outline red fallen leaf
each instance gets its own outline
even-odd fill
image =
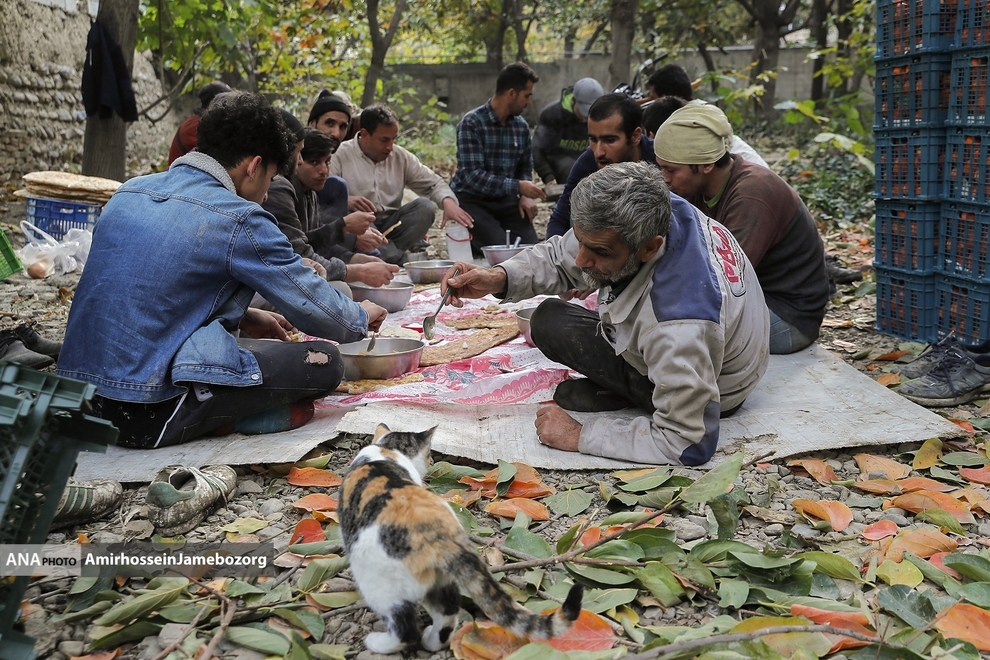
[[[934,567],[956,579],[961,579],[964,577],[957,571],[944,565],[943,558],[952,553],[946,552],[939,552],[932,555],[928,560]]]
[[[921,490],[925,490],[937,492],[948,492],[954,490],[955,487],[926,477],[907,477],[909,478],[900,479],[895,482],[904,493]]]
[[[308,511],[335,511],[338,505],[338,500],[322,493],[315,493],[304,496],[292,504],[292,507]]]
[[[961,523],[970,524],[976,522],[969,507],[949,495],[932,491],[921,490],[897,496],[890,501],[890,505],[916,513],[931,509],[942,509]]]
[[[901,489],[896,482],[886,479],[877,479],[875,480],[867,480],[854,482],[852,486],[855,489],[874,494],[886,495],[901,494]]]
[[[885,387],[889,387],[893,385],[897,385],[901,383],[901,379],[900,374],[894,373],[888,373],[882,375],[877,378],[877,382]]]
[[[980,651],[990,651],[990,637],[987,633],[990,629],[990,612],[971,604],[965,603],[957,603],[939,613],[935,620],[934,626],[947,638],[954,638],[969,642]]]
[[[544,641],[558,651],[588,651],[607,650],[614,646],[616,637],[607,621],[602,617],[587,610],[581,610],[579,616],[570,629],[562,635]],[[545,614],[554,610],[546,610]]]
[[[866,366],[866,370],[869,371],[877,371],[881,368],[877,365],[873,364],[870,364]]]
[[[488,622],[472,622],[465,625],[451,636],[450,643],[450,648],[457,660],[499,660],[507,656],[528,643],[527,639],[513,635],[494,623]]]
[[[838,612],[825,610],[803,605],[796,604],[791,607],[791,616],[800,616],[808,619],[817,624],[835,626],[833,627],[848,629],[854,632],[871,637],[875,637],[877,633],[865,627],[873,624],[864,612]],[[869,642],[855,639],[837,634],[823,633],[834,644],[829,652],[833,653],[846,649],[858,648],[869,645]]]
[[[990,485],[990,464],[981,468],[969,468],[961,467],[959,470],[960,476],[968,481],[988,485]]]
[[[524,498],[533,499],[540,498],[555,494],[557,492],[554,487],[542,482],[532,483],[534,482],[521,482],[517,480],[512,483],[506,493],[506,497],[511,498]]]
[[[514,518],[518,511],[522,511],[533,520],[544,521],[549,520],[549,511],[546,506],[539,502],[530,499],[520,498],[508,499],[510,500],[497,501],[490,503],[483,509],[487,512],[501,517]]]
[[[926,559],[937,553],[954,551],[958,546],[957,542],[937,530],[929,528],[919,528],[902,531],[882,547],[884,556],[896,562],[902,561],[904,552],[909,551],[918,556]]]
[[[481,498],[482,494],[480,490],[470,490],[466,491],[460,490],[451,490],[441,496],[443,499],[449,502],[455,503],[467,508],[472,504],[476,502]]]
[[[861,534],[865,539],[872,541],[878,541],[896,535],[899,529],[895,522],[888,520],[881,520],[866,527]]]
[[[975,433],[976,429],[969,421],[956,418],[948,418],[948,422],[949,421],[955,424],[961,428],[971,433]]]
[[[297,523],[290,538],[289,544],[316,542],[326,540],[326,535],[322,527],[319,522],[312,518],[304,518]]]
[[[889,458],[862,453],[853,456],[863,475],[877,471],[881,471],[885,473],[888,479],[895,480],[907,477],[911,470],[910,466],[904,464]]]
[[[802,515],[811,516],[829,522],[835,532],[841,531],[847,527],[852,521],[853,514],[849,507],[840,502],[827,500],[815,501],[808,499],[794,499],[791,505]]]
[[[321,523],[331,522],[339,524],[339,515],[335,512],[330,512],[314,510],[310,512],[314,519]]]
[[[590,527],[583,532],[579,540],[580,545],[583,547],[590,545],[600,539],[603,535],[601,527]]]
[[[764,471],[766,471],[771,464],[772,463],[763,462],[762,463],[758,463],[757,462],[756,467]]]
[[[872,359],[878,361],[896,361],[901,357],[909,353],[909,351],[893,351],[878,356]]]
[[[341,485],[341,477],[330,471],[316,468],[297,468],[293,467],[290,471],[287,478],[289,483],[296,486],[311,487],[332,487]]]
[[[815,480],[824,485],[830,485],[832,481],[839,480],[831,466],[825,461],[821,459],[809,458],[788,461],[786,466],[796,466],[802,468],[812,476]]]

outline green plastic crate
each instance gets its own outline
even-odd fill
[[[5,279],[15,273],[22,271],[23,267],[18,258],[15,251],[5,233],[0,230],[0,280]]]
[[[45,542],[61,495],[74,468],[79,451],[105,452],[107,445],[115,443],[118,432],[109,422],[86,414],[97,389],[94,385],[75,380],[0,362],[0,544],[40,544]],[[34,656],[32,638],[12,629],[19,617],[21,598],[31,578],[25,576],[0,580],[0,660],[32,660]]]

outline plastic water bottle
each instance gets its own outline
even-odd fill
[[[448,252],[448,258],[453,261],[472,262],[471,235],[468,228],[455,222],[451,222],[446,225],[446,237]]]

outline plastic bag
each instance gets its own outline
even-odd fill
[[[82,269],[90,250],[92,239],[92,231],[72,227],[61,242],[29,222],[21,221],[21,228],[25,237],[25,246],[16,253],[30,276],[40,279],[53,274],[60,275]]]

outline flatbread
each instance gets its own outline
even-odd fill
[[[496,346],[511,340],[519,334],[518,326],[514,324],[510,327],[506,327],[490,329],[481,329],[463,338],[459,338],[437,346],[427,346],[423,351],[420,361],[420,367],[444,364],[476,356]]]
[[[518,320],[513,316],[498,315],[484,312],[481,314],[457,319],[441,320],[444,325],[460,330],[480,328],[497,328],[518,327]]]
[[[40,198],[101,204],[105,204],[121,184],[117,181],[99,177],[94,177],[58,171],[40,171],[26,174],[23,178],[25,182],[27,193]]]
[[[420,373],[411,373],[396,379],[381,380],[379,379],[364,379],[352,381],[346,381],[339,384],[335,391],[353,395],[362,394],[381,389],[394,386],[424,381],[424,376]]]
[[[440,283],[439,282],[435,283],[415,284],[413,288],[413,293],[418,293],[422,291],[440,288]]]
[[[422,339],[422,334],[415,330],[399,326],[393,326],[382,330],[378,333],[379,337],[388,338],[403,338],[419,340]]]

